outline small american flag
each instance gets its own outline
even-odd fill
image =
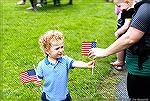
[[[33,69],[23,72],[20,73],[20,77],[22,84],[26,84],[30,82],[37,81],[38,79],[37,75],[36,74],[35,69]]]
[[[92,48],[96,48],[96,42],[82,42],[82,46],[81,53],[83,56],[88,56],[90,48],[91,49]]]

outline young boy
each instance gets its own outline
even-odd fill
[[[91,61],[87,63],[81,61],[77,61],[67,56],[64,56],[64,38],[62,33],[58,31],[52,30],[50,30],[40,37],[39,42],[42,49],[46,56],[41,62],[39,62],[37,69],[37,75],[40,80],[35,82],[34,83],[38,86],[39,86],[43,83],[41,83],[41,79],[44,79],[43,89],[42,98],[41,96],[42,101],[71,101],[71,97],[69,93],[67,81],[68,81],[68,75],[69,69],[76,68],[76,67],[81,68],[90,68],[90,69],[94,68],[94,63],[95,62]]]
[[[130,25],[131,19],[134,12],[133,5],[133,0],[124,0],[124,2],[121,1],[123,0],[118,1],[120,0],[115,1],[117,0],[114,1],[116,6],[121,10],[121,15],[120,19],[118,19],[117,27],[118,26],[116,33],[115,31],[115,36],[118,38],[124,34],[128,29]],[[112,68],[113,67],[117,70],[123,70],[123,67],[125,63],[124,62],[124,53],[125,55],[124,51],[123,51],[116,53],[117,59],[115,62],[111,63],[112,64]]]

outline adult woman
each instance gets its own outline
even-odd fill
[[[134,7],[136,12],[132,18],[131,24],[127,32],[123,35],[107,48],[106,49],[96,48],[91,49],[89,53],[91,55],[89,56],[105,57],[118,52],[126,48],[128,48],[127,50],[126,59],[126,63],[128,71],[127,84],[127,88],[129,97],[135,99],[150,99],[150,12],[150,5],[149,0],[142,0],[142,1],[137,3]],[[114,0],[118,2],[124,2],[124,0]]]

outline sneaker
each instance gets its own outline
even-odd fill
[[[17,2],[17,5],[24,5],[26,3],[24,1],[21,1]]]
[[[37,4],[36,7],[42,7],[42,5],[41,4]]]
[[[27,10],[37,11],[37,9],[32,7],[28,7],[30,8],[27,8]]]

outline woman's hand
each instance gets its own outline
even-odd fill
[[[106,49],[98,48],[92,48],[89,52],[89,56],[92,57],[93,56],[102,58],[107,56],[106,53]]]

